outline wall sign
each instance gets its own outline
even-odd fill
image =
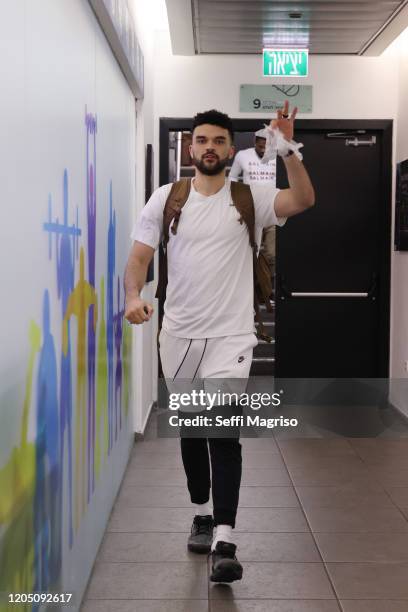
[[[136,36],[134,21],[128,6],[127,0],[88,0],[94,12],[125,77],[133,93],[136,98],[143,98],[144,92],[144,60],[142,51]]]
[[[289,99],[290,109],[297,105],[299,113],[312,113],[312,86],[305,86],[292,84],[282,85],[260,85],[242,84],[240,87],[240,112],[259,112],[265,114],[265,112],[273,112],[282,107],[285,101]]]

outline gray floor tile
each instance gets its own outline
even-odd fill
[[[210,584],[211,612],[339,612],[339,606],[296,495],[300,498],[342,605],[342,612],[408,612],[408,439],[363,439],[334,437],[328,432],[310,430],[303,439],[277,431],[275,438],[240,438],[243,449],[243,474],[236,528],[233,532],[238,549],[237,555],[244,567],[244,579],[227,586]],[[208,612],[207,557],[187,552],[186,543],[193,516],[181,456],[179,438],[156,438],[156,422],[153,417],[145,440],[135,443],[129,465],[103,541],[81,612]],[[280,450],[289,469],[290,477],[281,459]]]
[[[123,481],[122,486],[134,486],[138,485],[153,486],[157,486],[164,485],[168,486],[175,485],[186,485],[186,477],[184,471],[180,469],[136,468],[126,471]]]
[[[253,438],[241,437],[240,442],[244,451],[259,452],[270,452],[279,453],[279,449],[273,437]]]
[[[343,508],[325,508],[313,507],[305,508],[306,515],[311,527],[312,532],[341,533],[359,533],[376,532],[380,533],[401,532],[408,533],[408,523],[405,518],[397,508],[375,507],[368,509],[367,506],[355,506],[351,509],[346,510]]]
[[[328,562],[362,562],[393,563],[408,563],[408,533],[357,533],[349,534],[345,533],[337,534],[315,533],[317,544],[324,560]]]
[[[373,453],[379,453],[385,456],[397,456],[408,457],[408,439],[392,439],[370,438],[350,438],[348,440],[351,446],[363,457],[368,456]]]
[[[396,487],[398,486],[403,487],[408,487],[408,469],[397,468],[389,470],[390,469],[385,469],[380,466],[370,466],[368,468],[373,477],[385,488]]]
[[[393,455],[389,455],[381,453],[374,453],[363,455],[362,460],[366,466],[374,470],[377,468],[380,468],[386,471],[404,469],[408,469],[408,457],[406,454],[402,455],[402,453]]]
[[[399,509],[406,519],[408,520],[408,508],[401,508]]]
[[[127,485],[122,487],[119,495],[117,499],[116,506],[124,505],[130,507],[155,507],[192,508],[189,493],[186,485],[184,486],[131,486]]]
[[[347,440],[342,438],[334,438],[332,439],[301,439],[285,441],[279,441],[279,446],[284,457],[297,455],[305,458],[312,457],[325,457],[351,455],[356,455],[356,452]]]
[[[302,511],[300,508],[238,508],[236,524],[235,530],[243,532],[308,532],[310,531]]]
[[[280,468],[284,469],[285,465],[279,453],[274,452],[260,451],[253,451],[247,450],[243,448],[242,452],[243,466],[247,468],[274,468],[272,469]]]
[[[384,491],[373,491],[363,485],[360,487],[351,487],[346,485],[344,486],[320,486],[316,487],[306,486],[300,486],[296,487],[296,491],[299,497],[301,504],[304,508],[314,507],[339,508],[352,508],[355,506],[368,506],[369,508],[386,507],[395,507],[390,498]]]
[[[147,532],[180,532],[185,533],[190,531],[193,518],[192,508],[130,508],[123,505],[115,506],[107,527],[107,532],[138,532],[142,533]]]
[[[180,451],[168,452],[160,452],[154,453],[146,452],[142,449],[139,451],[134,451],[127,469],[138,468],[178,468],[183,469],[182,459]],[[243,462],[243,466],[250,468],[284,468],[283,460],[278,452],[268,451],[254,451],[243,448],[242,452]]]
[[[320,562],[321,559],[311,534],[307,533],[245,533],[233,531],[233,541],[238,546],[237,555],[240,561],[251,562],[285,562],[289,563],[294,562]]]
[[[386,491],[389,495],[392,501],[400,508],[408,508],[408,487],[386,487]]]
[[[407,601],[399,600],[343,600],[341,602],[343,612],[406,612],[408,608]]]
[[[340,608],[335,600],[309,600],[305,601],[293,600],[241,600],[235,599],[232,601],[227,601],[215,600],[211,602],[211,612],[340,612]]]
[[[299,502],[292,486],[271,486],[267,487],[245,486],[241,486],[239,497],[239,507],[246,507],[299,507]]]
[[[167,452],[147,453],[142,450],[133,452],[127,468],[129,470],[136,468],[174,468],[183,469],[183,465],[181,455],[181,451],[177,450],[173,452]]]
[[[241,484],[244,486],[264,486],[287,485],[292,484],[285,468],[270,469],[264,468],[257,469],[253,468],[245,468],[244,465],[242,472],[242,477]]]
[[[150,532],[144,533],[106,533],[98,554],[97,562],[171,562],[175,561],[184,562],[206,562],[206,555],[190,553],[187,549],[187,541],[190,531],[183,533],[154,533]]]
[[[323,460],[321,467],[317,466],[309,466],[292,468],[288,465],[290,476],[295,486],[339,486],[348,485],[369,487],[373,490],[383,490],[383,487],[370,471],[363,464],[359,467],[346,465],[344,466],[339,465],[335,468],[329,467],[325,467]]]
[[[294,418],[298,418],[299,425],[297,427],[275,428],[274,431],[274,437],[277,442],[290,440],[305,439],[322,439],[333,438],[333,433],[322,429],[307,423],[302,423],[302,415],[293,415]],[[338,438],[343,437],[339,435]]]
[[[339,599],[408,599],[408,564],[347,563],[327,563],[326,566],[334,585]]]
[[[335,473],[339,470],[348,470],[351,472],[365,472],[368,468],[364,463],[362,459],[356,455],[351,454],[331,456],[316,455],[303,455],[300,453],[286,453],[284,456],[285,463],[289,471],[298,468],[309,468],[313,469],[322,467],[326,470]]]
[[[210,584],[210,599],[242,599],[246,598],[253,599],[334,599],[335,597],[324,569],[323,564],[313,563],[243,563],[244,573],[243,579],[234,583],[230,586]]]
[[[208,600],[146,600],[141,599],[123,600],[86,600],[81,608],[81,612],[208,612]]]
[[[305,415],[305,405],[291,406],[287,414],[282,415],[291,418],[298,418],[298,425],[295,427],[277,427],[273,429],[274,436],[277,441],[287,440],[316,439],[324,439],[331,440],[336,438],[343,439],[344,437],[342,432],[334,431],[332,420],[325,419],[325,422],[316,423],[312,423],[310,419],[310,415]]]
[[[132,486],[127,484],[122,486],[116,502],[116,506],[141,507],[155,507],[192,508],[187,485],[162,486]],[[243,486],[240,488],[239,507],[300,507],[299,503],[293,487],[289,486],[267,486],[263,487],[251,486]]]
[[[144,435],[144,441],[149,441],[158,439],[158,431],[157,422],[156,422],[154,423],[153,423],[145,430]]]
[[[206,599],[208,590],[206,564],[196,563],[182,563],[174,562],[170,563],[96,563],[87,594],[87,599],[147,599],[151,598],[160,599]]]
[[[162,452],[180,452],[180,442],[179,438],[157,438],[159,439],[138,441],[134,444],[132,449],[132,453],[136,453],[142,452],[146,453],[151,452],[151,453]]]

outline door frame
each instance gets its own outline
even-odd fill
[[[344,131],[362,129],[380,131],[382,144],[381,157],[381,197],[385,204],[382,210],[380,221],[384,229],[381,235],[380,254],[381,252],[379,276],[382,280],[378,288],[378,294],[380,318],[379,325],[379,365],[378,369],[381,378],[389,378],[390,344],[391,249],[392,215],[392,154],[393,120],[389,119],[376,120],[340,119],[298,119],[296,123],[296,132],[309,131]],[[192,130],[192,118],[160,118],[159,145],[159,186],[169,183],[168,153],[169,147],[169,132],[174,131]],[[254,132],[265,123],[269,123],[271,118],[236,119],[231,117],[235,132]]]

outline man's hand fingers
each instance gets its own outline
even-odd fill
[[[298,107],[295,107],[292,112],[290,117],[291,121],[295,121],[294,120],[298,111]]]
[[[153,312],[153,308],[150,304],[144,303],[135,308],[129,310],[125,312],[125,318],[132,324],[141,324],[150,319]]]
[[[143,308],[143,313],[144,321],[148,321],[150,318],[153,311],[152,307],[148,304],[146,304]]]

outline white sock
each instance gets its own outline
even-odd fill
[[[203,504],[194,504],[195,508],[195,515],[205,516],[208,515],[212,515],[212,509],[209,503],[210,502],[207,502]]]
[[[216,545],[218,541],[222,541],[232,543],[232,525],[220,524],[216,528],[216,532],[211,547],[211,551],[215,550]]]

